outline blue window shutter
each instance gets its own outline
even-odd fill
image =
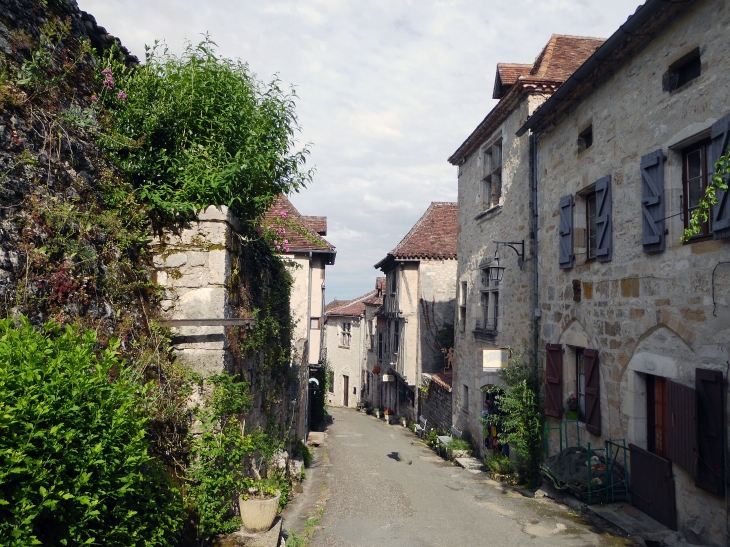
[[[664,182],[664,162],[666,158],[661,149],[641,157],[642,193],[641,207],[642,211],[642,239],[643,251],[647,253],[662,252],[665,248],[665,205]]]
[[[599,262],[607,262],[612,260],[612,209],[611,176],[609,175],[600,179],[595,183],[596,199],[596,260]]]
[[[730,191],[724,192],[719,190],[715,193],[719,203],[712,206],[711,213],[711,227],[714,239],[722,239],[730,237]],[[711,136],[710,159],[710,171],[714,174],[714,166],[716,161],[727,152],[730,145],[730,114],[727,114],[715,123],[712,127]]]
[[[573,196],[570,194],[560,198],[560,213],[559,236],[559,266],[564,269],[568,269],[573,267],[574,259],[574,236],[573,213]]]

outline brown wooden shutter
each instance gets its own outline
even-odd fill
[[[596,244],[596,260],[599,262],[607,262],[612,260],[612,205],[611,176],[609,175],[600,179],[595,183],[596,199],[596,227],[597,231]]]
[[[600,376],[598,351],[593,349],[584,349],[583,352],[584,357],[585,383],[586,430],[595,435],[601,436],[600,388]]]
[[[717,190],[716,197],[719,202],[711,207],[711,227],[714,239],[721,239],[730,237],[730,191],[726,191],[728,192]],[[710,172],[714,174],[715,170],[715,162],[729,150],[730,146],[730,115],[729,113],[712,125],[711,135],[710,160]]]
[[[642,239],[643,251],[647,253],[662,252],[665,248],[665,208],[664,185],[664,163],[666,158],[661,149],[641,157],[642,191]]]
[[[667,451],[668,459],[685,470],[694,478],[696,477],[697,441],[696,390],[670,380],[666,380],[667,412],[666,420],[667,424]]]
[[[545,414],[552,417],[561,418],[563,408],[562,404],[563,388],[563,349],[561,344],[547,344],[546,349],[546,393]]]
[[[698,453],[696,480],[696,486],[719,496],[724,496],[724,419],[723,390],[724,384],[722,372],[697,368],[696,375]]]

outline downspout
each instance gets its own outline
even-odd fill
[[[313,256],[313,252],[309,251],[309,256],[308,287],[308,296],[306,321],[307,343],[308,351],[307,366],[311,362],[311,358],[309,354],[309,350],[311,349],[311,324],[310,320],[311,316],[312,292],[312,271],[313,269],[312,264]]]
[[[310,401],[309,395],[310,387],[309,379],[310,348],[310,322],[309,318],[311,309],[311,294],[312,272],[312,260],[313,254],[310,250],[309,255],[309,280],[307,290],[307,295],[308,299],[307,306],[306,329],[307,337],[307,349],[306,370],[306,392],[305,399],[304,440],[305,443],[308,439],[309,425]],[[320,326],[322,329],[323,326],[320,318]],[[324,397],[328,396],[325,392]]]
[[[538,222],[539,218],[538,207],[538,164],[537,145],[539,138],[539,134],[530,134],[530,155],[533,211],[533,255],[534,273],[533,302],[534,306],[533,317],[533,347],[535,392],[538,396],[540,391],[539,372],[539,332],[541,312],[539,298],[539,277],[538,254],[538,231],[539,227]]]

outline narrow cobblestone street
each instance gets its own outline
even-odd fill
[[[370,416],[347,409],[333,408],[331,412],[335,422],[328,428],[326,446],[320,452],[324,465],[322,469],[323,486],[318,494],[326,499],[325,509],[309,545],[320,547],[350,547],[473,546],[480,545],[601,546],[634,545],[631,541],[617,536],[563,506],[548,500],[529,499],[488,479],[482,474],[473,474],[440,458],[408,430],[400,426],[390,426]]]

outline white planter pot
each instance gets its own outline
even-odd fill
[[[252,532],[265,532],[270,529],[277,515],[281,493],[278,491],[276,497],[264,500],[253,498],[245,500],[239,496],[239,506],[242,522],[247,531]]]

